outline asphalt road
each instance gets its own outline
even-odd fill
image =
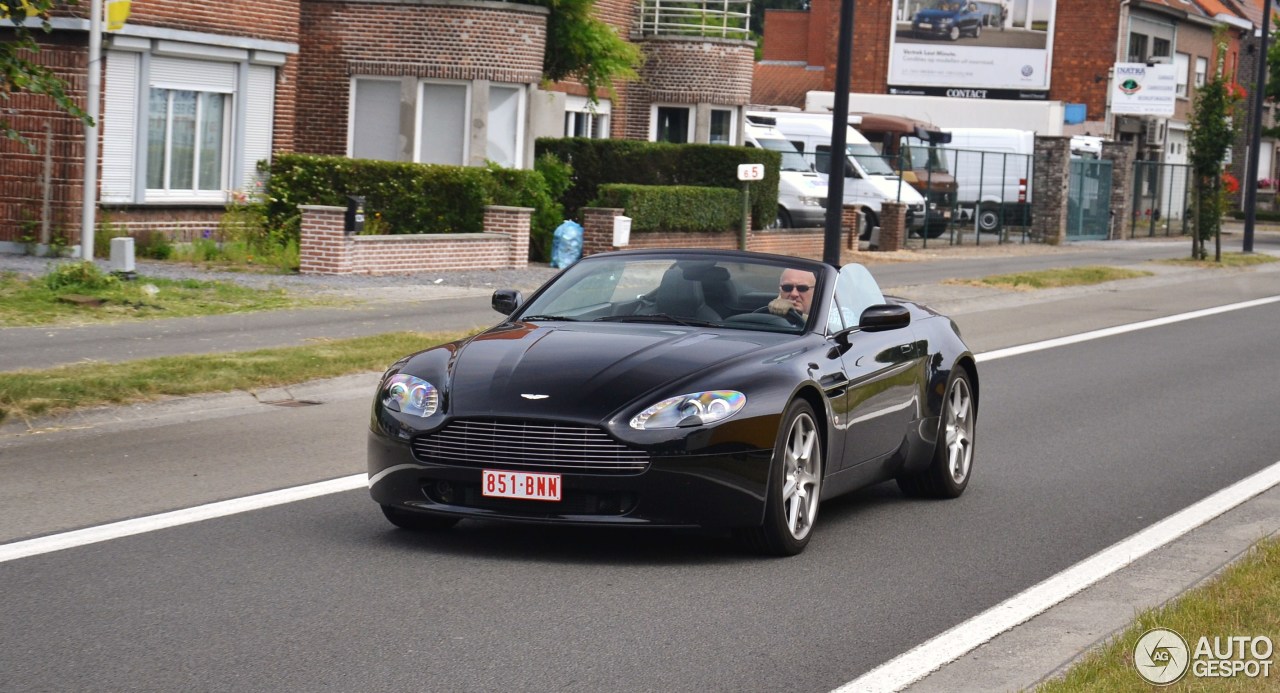
[[[976,613],[1280,458],[1274,424],[1280,389],[1274,346],[1280,337],[1280,303],[984,363],[975,479],[964,497],[950,502],[910,501],[888,483],[824,505],[815,540],[799,558],[765,560],[742,554],[722,537],[690,532],[622,532],[467,523],[436,537],[391,530],[363,491],[348,492],[0,564],[0,691],[129,690],[829,690]],[[291,410],[263,405],[188,407],[175,415],[0,437],[0,542],[361,471],[366,402],[355,386],[319,406]],[[1121,310],[1107,293],[967,314],[965,334],[988,349],[1032,340],[1008,326],[1024,322],[1042,339],[1056,323],[1106,325]],[[1275,273],[1192,283],[1183,288],[1203,304],[1223,304],[1280,293]],[[1186,297],[1157,285],[1127,294],[1144,318],[1187,310]]]

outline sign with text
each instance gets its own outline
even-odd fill
[[[737,178],[741,181],[750,181],[763,180],[765,173],[765,165],[757,163],[755,164],[740,164],[737,168]]]
[[[1111,85],[1112,113],[1119,115],[1142,115],[1172,117],[1175,112],[1177,85],[1176,67],[1172,64],[1115,63]]]
[[[941,87],[961,92],[947,95],[969,98],[1027,98],[1026,94],[1048,91],[1050,80],[1056,0],[1007,0],[987,1],[933,0],[895,0],[890,49],[888,83],[904,93],[914,87]]]

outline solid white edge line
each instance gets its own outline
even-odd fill
[[[1280,483],[1280,460],[1266,468],[1154,524],[966,621],[953,627],[836,689],[835,693],[899,691],[991,640],[998,635],[1019,625],[1164,545]]]
[[[0,545],[0,563],[36,555],[202,521],[364,487],[367,481],[367,473],[360,474],[177,510]]]
[[[1004,348],[978,354],[975,358],[979,363],[1098,339],[1228,312],[1280,302],[1280,296],[1272,296],[1264,298],[1215,307],[1128,324],[1012,347]]]

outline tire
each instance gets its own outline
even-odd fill
[[[946,235],[949,226],[944,222],[940,222],[925,226],[924,233],[928,239],[936,239]]]
[[[798,399],[792,402],[787,409],[775,445],[768,486],[764,521],[761,526],[746,530],[741,534],[751,548],[761,553],[780,556],[791,556],[802,552],[810,539],[818,511],[823,469],[821,434],[812,408],[806,401]]]
[[[769,228],[793,228],[793,224],[790,215],[784,207],[779,206],[777,212],[773,225]]]
[[[879,226],[879,222],[877,214],[869,209],[863,208],[861,214],[865,220],[862,233],[861,233],[858,240],[869,241],[871,238],[871,232],[874,227]]]
[[[965,491],[972,475],[973,446],[976,429],[976,402],[968,373],[962,367],[955,367],[943,401],[937,440],[929,467],[918,473],[904,474],[895,479],[903,494],[914,497],[946,499],[959,497]]]
[[[1002,226],[1002,220],[1000,210],[998,207],[991,205],[980,205],[977,211],[977,228],[980,233],[996,233],[1000,231]]]
[[[460,518],[439,516],[402,510],[388,505],[381,505],[382,511],[387,520],[397,527],[402,529],[414,531],[435,531],[449,529],[459,522]]]
[[[952,25],[952,27],[950,28],[947,36],[950,41],[957,41],[961,37],[961,33],[960,29],[958,25]]]
[[[979,24],[975,24],[972,35],[975,39],[980,37],[982,31],[982,27],[981,23],[977,23]]]

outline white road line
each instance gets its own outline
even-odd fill
[[[1162,520],[923,643],[836,689],[836,693],[899,691],[991,640],[998,635],[1032,618],[1164,545],[1280,483],[1280,460],[1264,469]]]
[[[985,352],[976,356],[977,362],[984,362],[1083,342],[1219,314],[1279,302],[1280,295],[1205,309],[1073,335],[1028,344]]]
[[[27,557],[124,537],[293,502],[324,495],[366,487],[367,474],[362,473],[345,477],[228,500],[66,532],[58,534],[0,545],[0,563]]]

